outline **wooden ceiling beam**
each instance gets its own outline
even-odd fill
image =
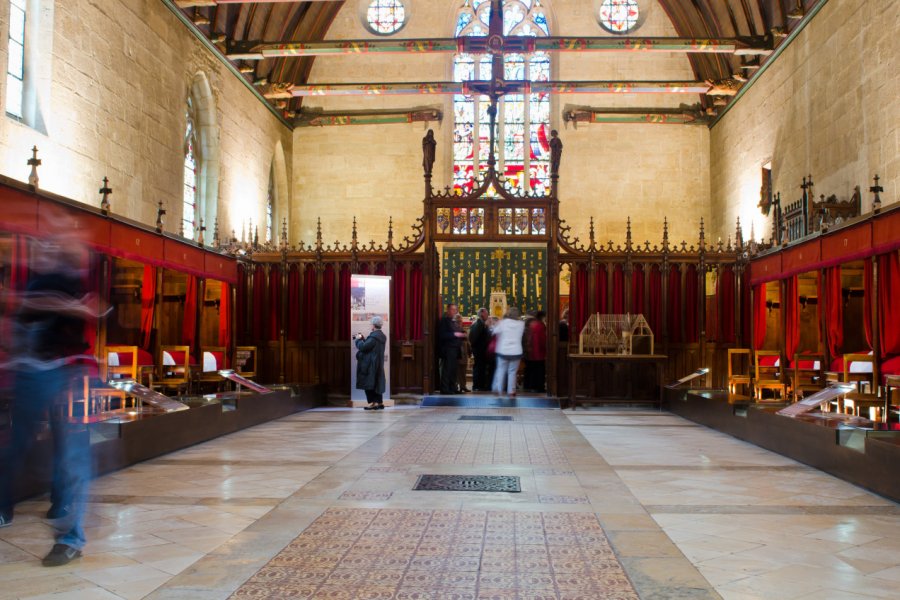
[[[298,0],[174,0],[175,5],[182,9],[200,7],[211,7],[219,5],[234,4],[263,4],[286,3],[299,3]],[[342,2],[345,0],[301,0],[304,2]]]

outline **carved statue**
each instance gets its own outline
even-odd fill
[[[741,86],[741,83],[732,78],[725,78],[727,79],[715,80],[706,80],[706,83],[710,86],[710,90],[705,93],[711,96],[732,96],[736,95]]]
[[[550,150],[550,171],[551,175],[558,175],[563,145],[558,136],[558,132],[555,130],[551,130],[551,138],[549,142]]]
[[[424,174],[427,176],[431,176],[435,157],[436,139],[435,141],[433,130],[429,129],[422,141],[423,157],[423,163]]]

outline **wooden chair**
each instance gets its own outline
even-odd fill
[[[793,364],[793,372],[791,380],[791,387],[795,402],[800,400],[808,393],[814,393],[825,388],[824,363],[824,356],[821,354],[795,354]]]
[[[728,387],[729,401],[736,400],[749,400],[752,396],[752,391],[751,380],[752,382],[750,349],[736,348],[730,348],[728,351]]]
[[[856,383],[857,389],[847,394],[843,400],[843,406],[838,408],[843,412],[859,416],[864,416],[860,413],[865,410],[867,415],[871,417],[872,409],[875,409],[875,420],[881,420],[884,416],[884,400],[878,397],[874,377],[874,356],[867,354],[844,354],[843,359],[843,382]],[[852,372],[852,363],[866,363],[873,367],[865,372]]]
[[[86,375],[72,379],[69,384],[68,395],[68,410],[67,412],[69,421],[79,421],[85,423],[89,423],[92,405],[90,385],[90,377]],[[76,404],[83,404],[83,411],[81,415],[76,415],[74,408]]]
[[[190,387],[190,347],[185,345],[168,345],[160,347],[160,353],[157,366],[157,379],[150,384],[153,389],[168,390],[173,388],[178,395],[183,390],[187,393]],[[176,364],[166,364],[167,354]]]
[[[138,382],[138,346],[130,346],[108,345],[106,349],[106,360],[101,363],[101,383],[105,385],[111,380],[122,379],[130,379]],[[119,408],[125,409],[128,396],[124,391],[109,387],[94,387],[91,391],[92,400],[98,403],[101,411],[107,411],[111,409],[111,399],[115,398],[119,399]],[[111,355],[115,355],[116,359],[111,359]]]
[[[759,350],[755,352],[755,359],[754,363],[755,371],[755,394],[757,402],[761,402],[766,401],[763,396],[764,391],[768,389],[772,390],[778,394],[777,398],[774,398],[775,401],[784,401],[787,397],[787,390],[788,386],[783,380],[781,371],[782,365],[774,365],[760,364],[760,359],[764,357],[780,357],[780,351],[771,351]]]
[[[235,348],[234,369],[237,374],[249,379],[251,379],[256,376],[257,368],[257,346],[238,346]]]
[[[217,389],[221,389],[225,380],[218,373],[218,371],[226,368],[226,348],[223,346],[206,346],[201,348],[200,364],[195,381],[200,385],[211,384],[215,384]]]

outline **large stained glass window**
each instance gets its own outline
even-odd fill
[[[23,117],[24,67],[25,45],[25,29],[26,11],[25,0],[10,0],[10,16],[8,38],[8,68],[6,82],[6,112],[11,115],[20,119]]]
[[[374,33],[384,35],[389,35],[395,33],[401,29],[405,23],[407,17],[405,7],[401,0],[372,0],[367,9],[366,20],[369,29]]]
[[[549,188],[549,161],[550,99],[548,94],[508,95],[499,101],[497,120],[498,169],[507,179],[507,186],[511,191],[543,193]],[[472,192],[474,179],[487,171],[490,134],[487,97],[458,95],[454,97],[453,168],[453,187],[460,193]],[[515,36],[548,36],[549,32],[546,14],[540,0],[503,0],[504,34]],[[527,55],[505,55],[504,76],[507,80],[545,81],[550,79],[550,56],[543,51]],[[487,36],[490,14],[490,0],[467,0],[457,13],[456,36]],[[462,54],[454,57],[454,81],[489,80],[491,75],[491,55]]]
[[[190,114],[188,112],[185,139],[184,175],[183,205],[182,218],[183,237],[193,240],[194,234],[196,210],[197,184],[197,163],[195,151],[196,145],[196,139],[194,127]]]
[[[639,9],[637,0],[602,0],[599,13],[599,21],[602,27],[612,33],[622,34],[632,31],[637,25],[639,14]]]
[[[275,199],[274,182],[274,165],[270,169],[269,186],[268,184],[266,211],[266,225],[265,242],[269,243],[273,242],[274,215],[274,203]]]

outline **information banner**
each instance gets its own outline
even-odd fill
[[[359,334],[367,337],[372,331],[371,319],[375,316],[380,316],[383,320],[382,331],[387,338],[384,357],[384,368],[386,381],[383,401],[390,400],[390,290],[391,276],[351,275],[350,292],[350,326],[351,338]],[[366,405],[365,391],[356,389],[356,370],[357,364],[355,343],[351,340],[351,398],[355,406]]]

